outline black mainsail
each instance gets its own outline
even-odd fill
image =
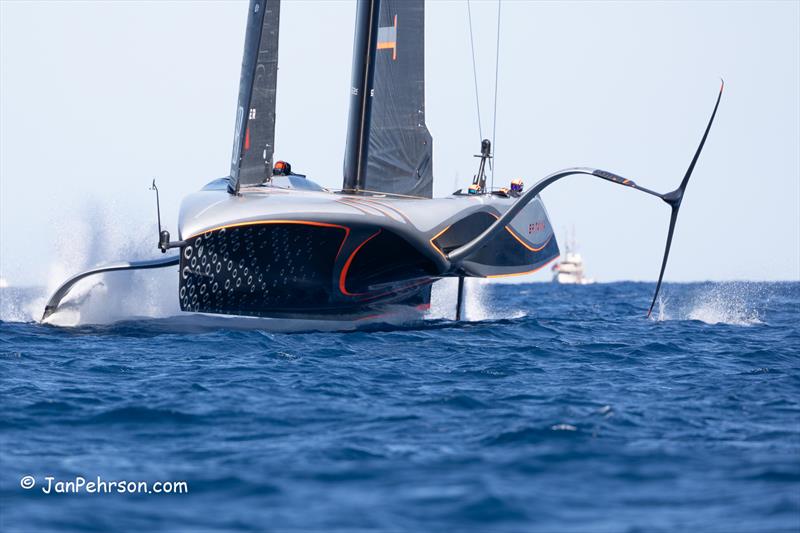
[[[356,158],[347,156],[359,150],[353,145],[361,140],[355,135],[348,135],[344,189],[352,191],[372,191],[432,198],[432,139],[425,122],[424,43],[424,0],[383,0],[379,2],[363,0],[359,4],[359,10],[379,4],[377,36],[371,36],[372,45],[366,58],[374,62],[374,72],[369,84],[371,99],[365,117],[352,107],[359,104],[356,93],[351,100],[350,131],[358,131],[354,120],[367,121],[365,145],[367,168],[357,174],[353,162]],[[354,81],[357,64],[361,61],[359,46],[354,46]],[[354,86],[351,91],[358,91],[360,87]]]
[[[237,192],[241,186],[249,186],[262,184],[271,177],[275,130],[275,117],[280,6],[280,0],[250,0],[240,82],[229,188],[232,192]]]

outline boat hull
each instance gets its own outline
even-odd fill
[[[423,199],[354,195],[262,187],[243,190],[240,196],[231,196],[224,190],[208,187],[183,201],[179,222],[180,236],[187,243],[181,250],[179,300],[183,311],[272,317],[335,318],[370,315],[398,305],[424,308],[429,301],[430,285],[439,278],[450,276],[496,277],[522,274],[537,270],[559,255],[558,246],[543,205],[539,199],[526,206],[502,234],[467,259],[454,271],[445,254],[476,237],[512,205],[514,199],[487,195]]]

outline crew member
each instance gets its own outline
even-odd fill
[[[291,167],[289,163],[285,161],[280,160],[275,163],[273,170],[273,175],[280,176],[287,176],[292,174]]]
[[[522,178],[517,178],[511,181],[510,194],[512,196],[517,197],[521,195],[523,191],[524,185]]]

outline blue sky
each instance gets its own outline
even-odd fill
[[[522,176],[528,184],[559,168],[584,165],[606,168],[662,192],[673,189],[683,176],[712,108],[721,76],[727,87],[717,118],[685,199],[666,279],[676,281],[718,279],[800,279],[800,2],[707,2],[701,3],[531,2],[506,0],[502,5],[496,150],[498,183]],[[153,198],[147,187],[154,176],[162,189],[162,214],[173,231],[181,197],[228,172],[247,2],[4,2],[0,4],[0,274],[14,284],[44,284],[56,264],[70,264],[69,256],[82,255],[82,263],[157,255]],[[340,187],[350,73],[354,1],[284,1],[282,11],[276,155],[327,187]],[[578,177],[548,189],[542,196],[559,234],[574,225],[589,274],[600,280],[653,280],[657,275],[669,210],[656,199]],[[426,111],[434,142],[435,193],[442,196],[467,183],[475,169],[479,143],[465,1],[432,1],[427,3]],[[484,136],[491,128],[497,3],[473,1]],[[547,279],[543,271],[531,279]]]

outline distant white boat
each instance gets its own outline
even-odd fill
[[[559,262],[555,263],[552,268],[553,274],[553,282],[561,284],[572,284],[585,285],[594,283],[594,280],[585,276],[582,256],[576,250],[574,235],[574,228],[571,236],[565,235],[565,244],[566,250]]]
[[[2,277],[0,277],[0,288],[8,288],[9,286],[9,285],[6,279]]]

